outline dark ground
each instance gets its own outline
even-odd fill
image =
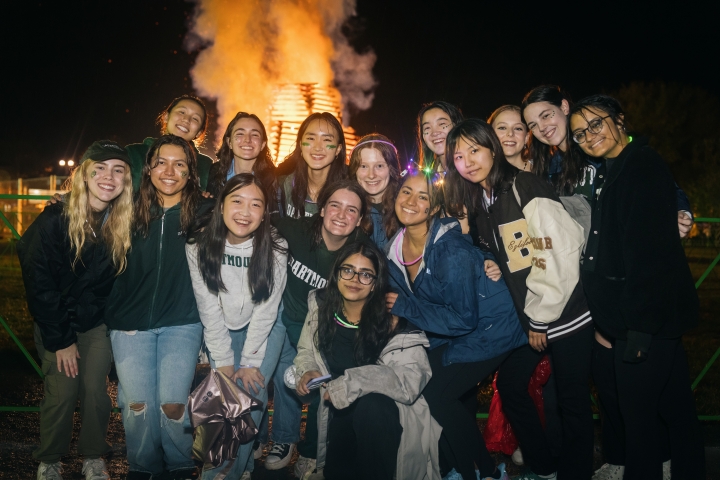
[[[38,414],[34,412],[10,412],[0,410],[0,479],[34,479],[37,465],[31,454],[39,440]],[[0,406],[38,406],[42,395],[42,380],[0,326]],[[691,378],[694,379],[720,345],[720,267],[717,267],[700,289],[701,309],[701,325],[685,337],[684,341],[689,357]],[[32,341],[32,323],[28,319],[21,280],[17,271],[0,267],[0,315],[6,319],[23,343],[37,359]],[[711,368],[695,390],[697,409],[700,415],[720,416],[720,363]],[[114,449],[107,459],[112,479],[121,478],[127,471],[123,430],[120,414],[112,414],[108,438]],[[720,422],[716,421],[703,421],[708,471],[707,479],[720,479]],[[687,252],[695,278],[698,278],[717,253],[717,249],[688,248]],[[81,460],[74,449],[79,429],[76,428],[70,454],[63,459],[66,479],[81,479]],[[266,471],[262,460],[256,461],[253,479],[282,480],[295,478],[292,472],[293,464],[280,471]],[[479,411],[487,413],[492,391],[486,384],[479,392]],[[496,454],[497,461],[506,463],[511,474],[521,473],[521,467],[514,466],[508,456]],[[108,390],[114,400],[117,390],[117,380],[113,371]],[[599,445],[596,441],[596,469],[602,462]],[[484,421],[478,421],[479,427],[484,426]],[[596,421],[596,431],[600,427]]]

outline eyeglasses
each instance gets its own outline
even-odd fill
[[[356,271],[351,268],[347,267],[340,267],[338,269],[341,278],[345,280],[350,281],[357,275],[360,283],[364,285],[370,285],[378,276],[371,274],[367,272],[360,272]]]
[[[588,127],[573,133],[572,138],[576,143],[581,144],[586,141],[586,132],[590,131],[589,132],[593,134],[598,134],[602,131],[603,127],[603,120],[610,117],[609,114],[608,116],[595,118],[588,123]]]

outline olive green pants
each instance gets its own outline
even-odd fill
[[[84,333],[79,333],[77,345],[80,356],[78,360],[78,375],[74,378],[66,376],[65,372],[58,372],[56,354],[43,348],[38,326],[35,324],[35,341],[42,363],[42,368],[44,375],[44,396],[40,406],[40,446],[32,453],[36,459],[46,463],[58,462],[62,456],[68,454],[73,432],[74,412],[79,398],[81,426],[78,444],[78,453],[88,459],[98,458],[108,452],[111,448],[106,439],[112,403],[108,393],[107,377],[111,362],[111,344],[107,334],[106,326],[102,325]]]

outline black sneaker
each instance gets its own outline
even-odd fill
[[[295,444],[283,443],[274,443],[265,461],[265,468],[269,470],[278,470],[284,468],[289,464],[295,450],[296,446]]]
[[[170,472],[167,478],[173,480],[197,480],[199,477],[198,470],[194,467],[188,468],[175,470]]]
[[[152,474],[144,472],[131,471],[130,470],[125,478],[127,480],[151,480],[152,476]]]

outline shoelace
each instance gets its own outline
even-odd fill
[[[61,475],[63,471],[62,467],[60,463],[55,463],[53,464],[48,464],[46,469],[44,473],[48,480],[60,480],[62,479]]]
[[[94,479],[96,478],[104,480],[110,477],[105,471],[105,466],[104,462],[96,460],[89,460],[85,465],[83,472],[86,478]]]
[[[273,445],[269,453],[269,457],[271,455],[276,455],[282,457],[286,455],[288,447],[286,446],[289,444],[273,444]]]

